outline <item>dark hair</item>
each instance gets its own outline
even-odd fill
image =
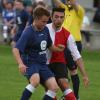
[[[33,17],[34,19],[38,19],[43,16],[45,15],[45,16],[49,17],[50,16],[50,12],[45,8],[40,6],[38,7],[36,7],[33,12]]]
[[[65,12],[65,9],[63,8],[53,8],[52,11],[52,17],[54,13],[55,12]]]

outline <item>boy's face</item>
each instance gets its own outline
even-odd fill
[[[15,9],[17,10],[21,10],[23,6],[24,5],[20,2],[15,1],[14,4]]]
[[[48,17],[44,15],[44,16],[41,17],[35,20],[35,24],[38,30],[42,30],[46,25],[49,19],[49,17]]]
[[[7,3],[6,8],[8,9],[12,9],[13,7],[11,3]]]
[[[59,12],[55,11],[52,16],[52,21],[56,28],[60,28],[62,26],[64,19],[64,14],[65,16],[64,12]]]

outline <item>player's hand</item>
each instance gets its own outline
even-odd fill
[[[21,74],[25,74],[26,70],[28,67],[27,67],[23,64],[19,64],[19,70]]]
[[[68,0],[69,5],[70,4],[73,4],[77,1],[75,0]]]
[[[89,80],[87,76],[84,76],[83,79],[84,85],[86,88],[89,84]]]
[[[74,5],[72,6],[76,5],[77,1],[76,3],[76,0],[68,0],[68,2],[66,2],[70,5]]]
[[[59,49],[59,51],[64,51],[65,47],[64,45],[60,44],[57,45],[57,46]]]

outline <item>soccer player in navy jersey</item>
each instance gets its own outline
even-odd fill
[[[48,30],[49,28],[50,35],[54,45],[63,44],[64,46],[69,48],[71,52],[71,56],[72,55],[74,60],[79,67],[81,73],[83,78],[83,83],[84,81],[85,86],[87,86],[89,81],[85,70],[81,55],[80,54],[75,43],[75,41],[72,35],[71,35],[69,31],[68,31],[63,27],[62,26],[64,19],[64,11],[66,11],[62,8],[54,8],[52,12],[52,23],[48,24],[47,23]],[[69,86],[69,83],[67,79],[69,77],[67,77],[68,75],[66,67],[67,62],[66,61],[64,51],[60,52],[51,52],[47,53],[48,60],[49,66],[49,67],[54,74],[58,84],[62,91],[64,95],[64,100],[76,100],[76,99],[73,92],[72,91]]]
[[[29,81],[29,83],[25,88],[22,95],[21,100],[29,100],[29,99],[34,91],[35,89],[38,85],[40,81],[40,76],[45,82],[46,87],[47,85],[48,90],[43,98],[43,100],[53,100],[56,95],[58,88],[56,81],[53,74],[48,68],[46,64],[46,49],[49,48],[51,50],[56,51],[60,51],[64,50],[64,46],[60,44],[56,46],[52,45],[52,41],[49,35],[49,31],[47,27],[45,26],[49,18],[50,14],[45,8],[41,7],[37,7],[34,11],[33,16],[34,14],[34,19],[33,24],[27,27],[23,32],[20,38],[17,42],[14,48],[13,49],[13,53],[15,57],[19,67],[19,71],[24,75],[26,76]]]
[[[23,31],[28,24],[29,22],[29,17],[30,19],[28,12],[26,11],[22,0],[16,0],[14,1],[14,5],[16,12],[16,19],[17,31],[13,39],[12,46],[15,45],[16,41],[17,42],[21,35]],[[15,28],[16,30],[16,27]],[[14,30],[14,29],[13,28],[13,30]]]

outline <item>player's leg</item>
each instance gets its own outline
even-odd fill
[[[58,86],[53,74],[47,66],[43,66],[45,67],[41,69],[43,70],[40,72],[41,79],[44,79],[41,81],[44,81],[44,84],[47,89],[47,90],[43,98],[43,100],[54,100],[54,99],[56,95],[57,89],[58,91]]]
[[[71,51],[70,53],[69,49],[66,49],[65,55],[67,62],[66,68],[67,67],[69,69],[70,73],[73,86],[73,90],[76,98],[78,98],[79,94],[79,83],[80,85],[79,77],[77,71],[77,67],[74,61],[73,60],[72,56],[71,55]]]
[[[77,69],[77,67],[76,63],[73,63],[74,66],[76,66],[75,69],[73,68],[70,70],[72,82],[73,84],[74,93],[77,99],[78,100],[79,100],[79,91],[80,81]],[[76,44],[79,52],[81,53],[82,49],[82,45],[81,41],[76,41]],[[74,62],[74,61],[73,60],[73,62]]]
[[[54,72],[57,82],[64,95],[65,99],[66,100],[76,100],[76,99],[73,92],[70,88],[69,83],[67,79],[67,75],[68,77],[67,73],[68,75],[67,69],[65,65],[66,64],[58,63],[52,63],[54,64],[50,64],[49,68],[50,68],[52,72]]]
[[[35,64],[31,66],[30,66],[26,72],[26,77],[28,78],[29,82],[29,83],[25,88],[22,94],[21,100],[29,100],[29,99],[34,91],[35,91],[35,89],[38,85],[40,81],[40,77],[38,72],[39,72],[38,66]]]
[[[45,84],[48,89],[45,95],[43,100],[54,100],[56,96],[56,93],[58,89],[58,86],[54,77],[52,77],[48,79],[45,83]]]
[[[7,29],[8,31],[8,26],[4,25],[3,28],[3,34],[4,42],[7,43],[8,34]]]
[[[40,84],[44,87],[45,93],[46,91],[47,93],[48,89],[46,85],[44,80],[40,77]],[[53,100],[57,100],[57,99],[56,95],[53,99]]]
[[[73,86],[74,93],[76,98],[78,99],[79,97],[79,87],[80,83],[79,76],[77,72],[77,69],[73,69],[75,70],[70,70],[70,73]]]
[[[76,98],[78,99],[79,97],[79,87],[80,83],[79,76],[77,70],[77,66],[73,59],[72,55],[71,57],[71,51],[70,53],[69,49],[66,48],[65,56],[68,63],[67,64],[68,69],[69,68],[72,82],[73,86],[74,93]],[[82,45],[80,41],[78,42],[76,42],[77,47],[79,52],[81,53],[82,47]]]

